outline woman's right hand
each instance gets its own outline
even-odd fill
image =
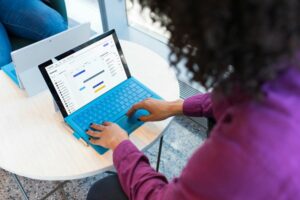
[[[145,122],[150,121],[158,121],[163,120],[169,117],[182,114],[183,100],[179,100],[171,102],[164,101],[151,98],[149,98],[136,104],[132,106],[132,108],[126,114],[130,117],[135,111],[139,109],[143,109],[147,110],[150,114],[149,115],[140,117],[140,120]]]

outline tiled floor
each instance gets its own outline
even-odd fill
[[[204,127],[196,123],[185,117],[176,117],[171,123],[171,124],[164,134],[163,154],[162,153],[160,170],[169,180],[178,175],[195,149],[201,145],[206,137],[206,131]],[[99,174],[99,175],[83,179],[72,181],[65,186],[64,190],[68,200],[81,200],[85,199],[88,190],[95,181],[107,175],[105,174]],[[21,200],[21,193],[13,179],[9,173],[0,169],[0,200]],[[49,191],[56,186],[56,182],[38,181],[20,177],[21,181],[29,195],[29,199],[35,200],[41,198]],[[150,160],[153,167],[155,167],[156,161],[156,157],[158,150],[158,142],[145,152]],[[57,200],[62,199],[61,194],[57,192],[48,199]]]

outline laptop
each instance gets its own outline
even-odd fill
[[[128,118],[126,112],[136,103],[148,98],[152,98],[161,99],[161,97],[149,89],[143,84],[131,75],[115,31],[111,30],[79,46],[60,55],[58,60],[49,60],[39,66],[42,75],[65,121],[74,131],[74,136],[82,141],[86,144],[93,147],[100,154],[106,153],[107,149],[99,146],[92,145],[89,141],[89,136],[84,132],[89,128],[91,123],[101,124],[105,121],[115,122],[130,134],[144,123],[138,119],[144,115],[149,115],[148,111],[141,109],[136,112],[132,117]]]
[[[8,75],[17,86],[22,89],[25,89],[28,96],[32,96],[37,94],[42,91],[48,88],[47,87],[38,69],[38,65],[44,62],[49,59],[54,57],[89,40],[90,38],[90,23],[86,23],[74,27],[55,35],[22,48],[12,52],[11,55],[13,62],[7,65],[2,68],[4,72]]]

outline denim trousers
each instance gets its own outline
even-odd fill
[[[9,38],[12,35],[33,41],[37,41],[48,37],[58,33],[67,29],[67,23],[59,13],[50,7],[40,0],[0,0],[0,67],[11,62],[11,58],[10,54],[12,50]]]

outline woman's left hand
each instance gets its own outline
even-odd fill
[[[114,150],[121,142],[128,139],[128,135],[127,132],[117,125],[117,124],[109,122],[104,122],[102,125],[94,124],[91,125],[92,130],[90,129],[86,131],[87,134],[93,137],[94,138],[90,138],[90,142],[95,145],[97,145]]]

